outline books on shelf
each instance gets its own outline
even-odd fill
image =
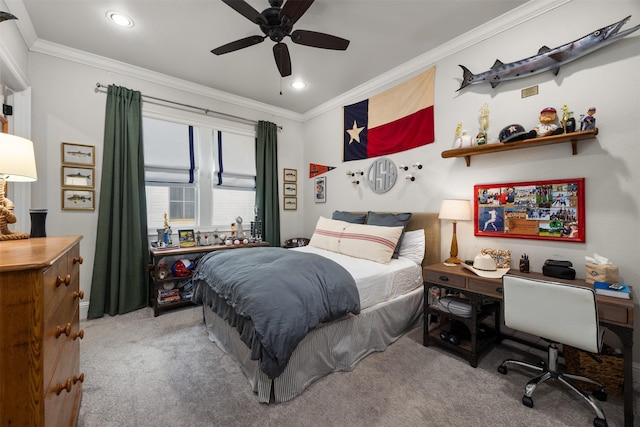
[[[622,284],[615,284],[607,282],[597,282],[597,280],[594,284],[594,289],[596,294],[625,299],[630,299],[630,293],[631,291],[628,285]]]
[[[179,289],[171,289],[169,290],[158,290],[158,299],[157,297],[158,304],[166,304],[181,301],[181,298]]]

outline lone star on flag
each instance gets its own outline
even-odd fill
[[[347,129],[346,131],[350,136],[349,144],[351,144],[354,140],[360,143],[360,134],[364,128],[365,127],[357,127],[357,124],[355,120],[352,128],[351,129]]]

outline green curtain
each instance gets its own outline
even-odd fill
[[[110,315],[123,314],[146,306],[148,293],[148,250],[147,223],[142,128],[141,93],[126,88],[109,85],[106,104],[102,173],[96,243],[88,318],[103,317],[106,312]]]
[[[273,246],[280,246],[279,192],[278,177],[277,152],[277,126],[273,123],[259,120],[258,124],[256,146],[256,205],[258,209],[257,219],[262,221],[263,227],[263,238]]]

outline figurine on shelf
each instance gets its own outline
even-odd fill
[[[196,244],[197,246],[201,246],[201,233],[202,232],[198,231],[196,233]]]
[[[488,104],[485,103],[479,111],[480,119],[480,131],[476,137],[476,145],[484,145],[487,141],[487,133],[486,133],[489,123],[489,109]]]
[[[595,129],[596,125],[596,119],[592,116],[596,113],[596,109],[595,107],[591,107],[588,111],[586,117],[585,115],[581,115],[581,123],[580,130],[582,131],[591,130]]]
[[[164,243],[167,245],[171,245],[172,241],[171,237],[172,231],[170,226],[168,223],[168,216],[166,212],[164,214]]]
[[[576,124],[574,116],[572,111],[569,111],[567,104],[562,105],[563,115],[561,122],[563,128],[565,133],[570,133],[574,132],[576,128]]]
[[[557,119],[557,112],[555,108],[551,107],[547,107],[540,112],[539,119],[540,124],[534,128],[536,132],[537,137],[542,137],[560,134],[564,132],[564,129],[559,127],[556,123]]]

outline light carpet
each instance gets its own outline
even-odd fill
[[[315,382],[301,395],[289,402],[269,405],[259,403],[242,372],[232,359],[209,340],[204,325],[200,306],[165,313],[155,319],[151,309],[142,309],[128,314],[81,322],[86,335],[81,344],[81,369],[85,374],[83,398],[79,418],[79,427],[137,426],[422,426],[591,426],[595,413],[589,406],[559,384],[553,381],[540,386],[534,395],[534,409],[521,404],[524,385],[534,372],[510,367],[508,375],[499,374],[496,369],[502,359],[521,356],[502,344],[482,357],[478,367],[474,369],[465,360],[442,349],[422,346],[422,328],[415,328],[382,352],[369,355],[352,371],[332,374]],[[609,396],[608,402],[601,402],[610,427],[623,426],[622,396]]]

